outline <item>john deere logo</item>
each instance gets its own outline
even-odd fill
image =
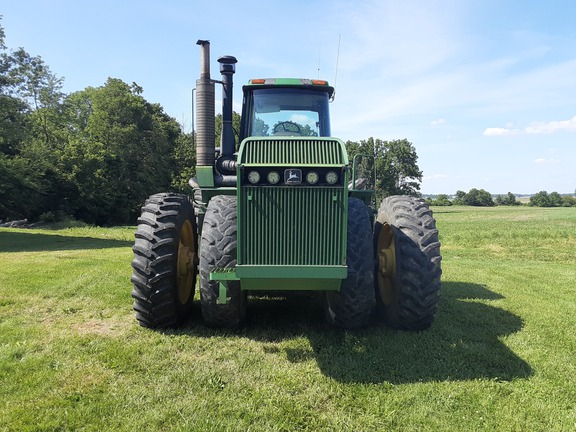
[[[299,169],[287,169],[284,173],[284,183],[288,185],[297,185],[302,183],[302,171]]]

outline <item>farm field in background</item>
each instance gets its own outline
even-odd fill
[[[0,229],[0,431],[107,430],[259,430],[358,430],[576,430],[576,361],[576,209],[523,207],[434,207],[442,245],[443,284],[437,319],[429,331],[417,333],[396,332],[379,323],[358,331],[342,331],[325,327],[319,300],[313,294],[286,299],[250,299],[248,325],[236,332],[205,328],[198,303],[188,324],[176,330],[152,331],[138,327],[132,309],[130,277],[134,228],[79,228],[56,230]]]

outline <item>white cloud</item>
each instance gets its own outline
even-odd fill
[[[439,118],[441,119],[434,120],[430,122],[430,125],[435,126],[440,125],[444,125],[446,122],[444,118]]]
[[[536,122],[531,125],[524,128],[525,129],[497,128],[499,127],[491,128],[486,128],[482,134],[486,136],[507,136],[523,134],[529,135],[532,134],[551,134],[560,131],[576,132],[576,115],[569,120],[565,120],[545,122]]]
[[[522,132],[518,129],[500,128],[486,128],[483,133],[483,135],[488,136],[507,136],[516,135]]]
[[[535,163],[539,165],[554,165],[559,163],[560,161],[556,159],[538,158],[534,160],[534,164]]]
[[[575,116],[568,120],[555,121],[545,122],[539,122],[525,128],[525,134],[549,134],[564,130],[567,131],[576,131],[576,116]]]

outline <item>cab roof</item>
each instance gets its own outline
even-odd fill
[[[324,91],[328,93],[329,97],[332,97],[335,89],[329,85],[328,81],[314,79],[292,78],[260,78],[258,79],[250,79],[247,85],[242,86],[244,90],[248,90],[260,88],[289,87],[297,87],[316,90]]]

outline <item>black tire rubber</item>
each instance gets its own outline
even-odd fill
[[[135,235],[135,243],[133,247],[134,257],[132,262],[133,272],[131,279],[133,285],[132,294],[137,321],[144,327],[153,328],[163,328],[180,324],[189,317],[193,302],[197,274],[198,250],[196,221],[192,204],[187,196],[173,193],[163,193],[150,196],[144,204]],[[183,247],[188,248],[183,252]]]
[[[361,200],[354,198],[349,198],[348,207],[347,236],[347,250],[346,261],[348,268],[348,277],[342,281],[340,291],[326,291],[324,305],[326,321],[332,326],[349,329],[358,328],[367,324],[372,314],[375,304],[374,287],[374,271],[372,232],[372,227],[366,205]]]
[[[246,305],[247,299],[246,292],[241,291],[240,281],[228,281],[227,304],[217,304],[219,293],[219,281],[210,281],[210,272],[216,268],[235,268],[237,260],[237,200],[235,196],[217,195],[209,201],[204,219],[202,231],[200,258],[200,289],[201,307],[204,320],[207,325],[217,327],[232,328],[240,326],[244,321],[246,314]]]
[[[379,314],[383,317],[389,326],[398,329],[417,331],[424,330],[430,327],[435,317],[441,285],[441,259],[439,238],[432,212],[424,200],[408,196],[392,196],[384,199],[379,209],[374,230],[374,245],[376,253],[376,268],[375,289]],[[390,264],[388,270],[380,273],[385,265],[380,259],[386,249],[381,247],[388,242],[391,244],[389,256]]]

